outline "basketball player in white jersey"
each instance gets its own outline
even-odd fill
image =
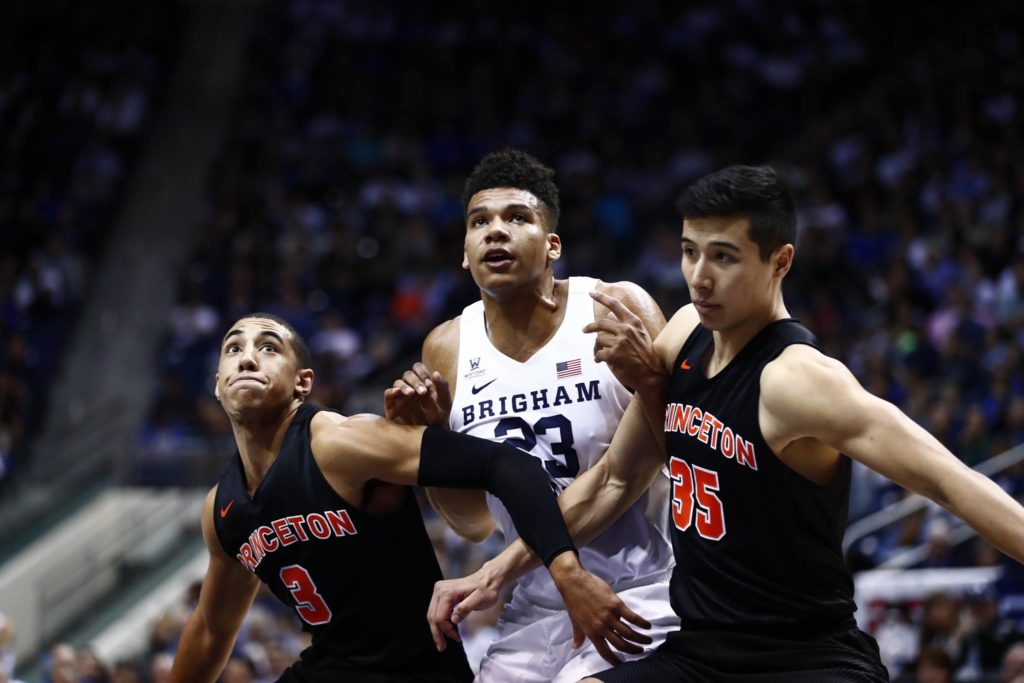
[[[621,301],[641,319],[653,338],[665,324],[660,309],[647,293],[631,282],[607,283],[583,276],[556,281],[552,267],[562,251],[556,228],[560,204],[552,170],[522,151],[506,150],[485,156],[467,181],[464,194],[466,229],[463,263],[481,289],[481,300],[466,308],[461,316],[437,326],[424,342],[423,360],[384,394],[388,415],[397,419],[448,424],[453,430],[513,444],[542,461],[554,490],[560,492],[602,456],[632,395],[603,363],[594,362],[594,334],[583,334],[583,327],[610,313],[589,295],[595,289]],[[602,640],[574,648],[574,630],[557,589],[541,568],[520,578],[499,624],[500,634],[482,661],[478,681],[577,681],[617,660]],[[579,550],[583,565],[610,584],[627,606],[652,623],[650,652],[679,624],[668,602],[667,584],[674,562],[667,527],[667,477],[659,476],[653,488],[611,527]],[[518,537],[506,510],[497,499],[479,492],[432,489],[427,492],[434,507],[458,534],[476,542],[484,540],[497,525],[509,543]],[[444,624],[431,623],[439,649],[444,647],[444,633],[457,638],[457,632],[445,616]],[[611,635],[609,641],[631,659],[641,656],[641,648]],[[495,596],[504,577],[495,576]]]

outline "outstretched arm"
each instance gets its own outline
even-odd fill
[[[515,447],[435,428],[402,426],[380,417],[363,415],[346,418],[322,413],[323,422],[314,418],[312,444],[313,452],[328,481],[340,492],[376,479],[393,483],[488,489],[503,502],[521,536],[545,563],[557,587],[564,596],[585,587],[589,604],[601,606],[609,612],[624,615],[642,625],[647,623],[631,612],[605,583],[582,568],[545,472],[536,458],[525,455]],[[636,634],[623,624],[619,630],[624,650],[632,652],[638,649],[624,641],[649,642],[648,637]]]
[[[987,477],[969,468],[931,435],[893,405],[865,391],[845,366],[807,346],[789,347],[778,359],[766,367],[761,379],[762,426],[785,436],[786,441],[812,436],[909,489],[926,496],[963,519],[991,544],[1020,562],[1024,562],[1024,508]]]
[[[597,463],[578,478],[563,492],[558,501],[574,541],[581,546],[589,543],[615,520],[647,490],[661,471],[664,461],[662,452],[647,423],[638,399],[634,398],[625,413],[606,453]],[[539,560],[521,540],[517,540],[472,576],[439,583],[435,588],[428,616],[436,643],[443,644],[443,633],[457,639],[455,627],[469,612],[492,605],[502,587],[539,565]],[[647,627],[624,613],[609,612],[589,599],[584,590],[563,593],[569,614],[604,655],[605,639],[621,651],[618,634],[622,633],[623,619]]]
[[[236,561],[227,556],[216,537],[213,522],[216,487],[206,497],[202,514],[203,535],[210,555],[210,562],[202,585],[198,605],[186,622],[170,676],[170,683],[213,683],[223,669],[230,655],[241,624],[255,597],[259,584],[257,577],[246,570]]]

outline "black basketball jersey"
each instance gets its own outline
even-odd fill
[[[853,622],[853,580],[842,557],[841,542],[847,517],[851,464],[844,456],[842,478],[838,486],[821,486],[796,473],[776,457],[763,438],[758,419],[761,370],[791,344],[817,345],[815,337],[794,319],[773,322],[753,337],[724,369],[709,379],[701,371],[702,360],[713,344],[712,332],[699,325],[683,346],[672,371],[665,417],[666,451],[673,483],[670,512],[677,565],[671,580],[671,602],[683,625],[806,631]]]
[[[435,582],[443,578],[411,489],[399,513],[372,516],[349,504],[327,483],[314,458],[310,444],[310,422],[321,407],[302,404],[291,422],[277,458],[250,498],[247,492],[244,468],[237,452],[220,478],[215,502],[214,519],[217,537],[227,553],[260,578],[280,600],[294,608],[312,637],[312,645],[301,654],[305,671],[361,671],[409,675],[452,674],[450,680],[467,680],[471,676],[461,644],[449,642],[445,653],[436,652],[425,617]]]

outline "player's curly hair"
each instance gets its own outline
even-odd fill
[[[777,248],[785,244],[795,244],[797,236],[796,206],[791,192],[783,176],[770,166],[747,166],[735,165],[720,170],[698,179],[687,188],[677,203],[684,218],[724,218],[745,215],[749,220],[749,238],[758,245],[761,259],[766,262]]]
[[[465,184],[462,199],[464,213],[472,196],[483,190],[502,187],[508,187],[528,191],[538,198],[542,204],[548,220],[548,230],[554,232],[557,226],[560,213],[559,192],[553,180],[555,172],[531,155],[517,149],[507,148],[487,155],[480,161],[468,178]]]

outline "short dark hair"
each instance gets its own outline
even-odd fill
[[[300,369],[311,369],[313,365],[313,361],[311,352],[305,340],[289,322],[277,315],[265,312],[253,312],[243,316],[239,319],[253,318],[262,319],[267,319],[276,322],[286,329],[291,334],[291,345],[298,361]]]
[[[464,187],[462,199],[464,214],[467,209],[470,199],[480,191],[493,188],[508,187],[528,191],[540,200],[547,215],[549,230],[553,232],[557,226],[560,213],[559,191],[553,180],[555,172],[530,154],[517,149],[507,148],[487,155],[480,161],[467,179]]]
[[[684,192],[677,203],[684,218],[723,218],[744,216],[749,219],[749,237],[759,248],[761,259],[766,262],[775,250],[782,245],[795,243],[797,235],[796,205],[788,185],[782,176],[773,167],[733,165],[707,175],[693,182]]]

